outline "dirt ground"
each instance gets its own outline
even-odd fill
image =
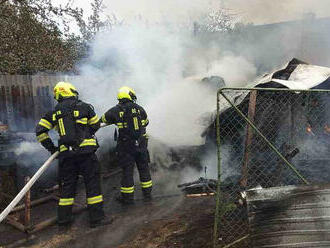
[[[169,216],[165,216],[161,219],[151,221],[149,224],[142,228],[126,242],[117,248],[138,248],[142,247],[149,248],[181,248],[185,247],[194,248],[211,247],[212,243],[212,235],[214,219],[214,211],[215,203],[213,198],[208,197],[206,198],[187,198],[183,200],[181,205]]]
[[[166,248],[187,247],[191,248],[204,247],[211,247],[214,216],[215,201],[213,197],[187,198],[179,191],[168,194],[155,190],[152,203],[144,203],[141,199],[141,192],[137,192],[135,205],[127,207],[122,206],[113,199],[118,191],[119,177],[115,177],[105,182],[105,186],[108,190],[104,192],[105,196],[105,202],[104,206],[106,214],[115,217],[114,222],[110,225],[93,229],[88,228],[88,215],[87,211],[76,215],[74,224],[68,232],[59,231],[56,225],[51,226],[33,235],[28,236],[7,225],[0,224],[0,248],[20,247],[39,248],[43,247],[52,248],[61,248],[65,247],[76,248],[84,247],[117,248]],[[33,216],[37,216],[35,211],[42,212],[49,217],[53,217],[56,213],[56,204],[54,205],[41,205],[39,210],[35,209]],[[81,202],[84,201],[84,194],[81,194]]]

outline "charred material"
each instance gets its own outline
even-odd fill
[[[187,194],[200,194],[204,193],[208,194],[211,193],[215,193],[217,185],[217,180],[202,178],[204,177],[200,177],[198,180],[191,182],[178,185],[179,188],[182,188],[182,191],[186,193]]]

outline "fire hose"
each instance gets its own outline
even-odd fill
[[[34,184],[39,178],[48,168],[51,164],[56,158],[59,154],[59,152],[57,151],[48,158],[47,160],[39,169],[29,181],[17,195],[7,207],[3,211],[0,215],[0,223],[7,217],[12,210],[20,201],[24,196],[31,188]],[[108,126],[102,122],[101,127],[103,127]]]

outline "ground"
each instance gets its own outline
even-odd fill
[[[207,247],[211,247],[212,241],[212,235],[214,216],[214,199],[209,197],[205,198],[184,199],[179,207],[169,216],[165,216],[161,219],[151,221],[148,225],[140,230],[129,240],[122,245],[118,248],[138,248],[143,247],[150,248],[187,247],[192,248]]]
[[[51,226],[29,237],[30,241],[26,242],[27,236],[11,227],[1,224],[0,227],[0,247],[28,247],[33,248],[46,247],[50,248],[61,247],[84,247],[125,248],[166,248],[187,247],[191,248],[204,247],[211,247],[214,216],[215,201],[213,197],[187,198],[179,191],[168,193],[155,190],[152,203],[144,203],[139,196],[141,192],[137,192],[136,201],[135,205],[123,208],[120,204],[114,201],[115,193],[118,189],[117,185],[120,177],[110,178],[105,184],[108,190],[105,193],[105,209],[107,214],[115,218],[114,222],[108,226],[91,229],[88,227],[87,218],[88,216],[86,211],[75,216],[75,222],[69,231],[58,230],[56,225]],[[40,215],[51,217],[55,215],[55,207],[53,201],[46,205],[42,205],[31,214],[38,219]],[[77,197],[83,199],[85,195],[81,194]]]

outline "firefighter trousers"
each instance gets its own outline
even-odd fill
[[[101,192],[100,175],[100,166],[97,157],[94,153],[89,153],[87,154],[83,154],[75,155],[71,157],[63,158],[59,159],[59,172],[60,194],[60,198],[58,206],[58,224],[61,225],[69,224],[72,220],[72,207],[73,207],[77,184],[79,175],[82,175],[85,183],[86,195],[90,222],[96,222],[104,218],[103,205],[103,197]]]
[[[148,161],[149,163],[148,151],[146,147],[140,147],[135,145],[127,144],[120,144],[117,146],[118,156],[118,161],[122,169],[121,188],[121,195],[125,198],[131,200],[134,198],[134,167],[136,163],[138,169],[141,186],[144,197],[151,197],[152,183],[149,166]]]

